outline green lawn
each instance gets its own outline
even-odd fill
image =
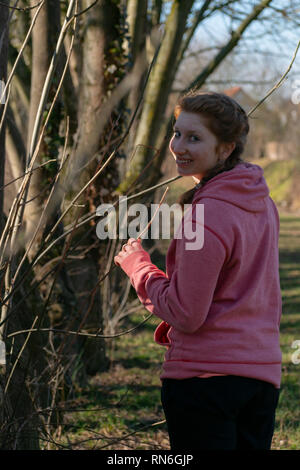
[[[300,449],[300,364],[294,364],[296,355],[300,360],[300,354],[297,354],[297,350],[292,347],[293,342],[300,339],[300,218],[293,216],[281,216],[280,259],[280,273],[283,302],[283,314],[281,324],[281,345],[283,356],[282,379],[281,393],[278,407],[275,432],[273,442],[273,448],[278,449],[289,450]]]
[[[71,411],[64,416],[64,423],[54,437],[53,449],[65,446],[75,449],[101,449],[120,450],[145,449],[152,450],[169,448],[168,438],[167,434],[160,402],[160,384],[159,375],[165,349],[153,343],[153,333],[158,320],[152,317],[147,323],[130,334],[116,338],[113,364],[110,371],[98,375],[91,380],[88,388],[82,391],[70,404]],[[276,426],[272,448],[285,450],[300,449],[300,364],[294,364],[292,359],[297,351],[292,348],[293,341],[300,340],[300,217],[281,216],[280,258],[280,271],[283,300],[283,315],[281,325],[281,344],[283,355],[283,364],[282,387],[276,420]],[[143,314],[133,316],[121,327],[125,329],[138,324],[143,320]]]

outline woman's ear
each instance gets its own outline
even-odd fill
[[[235,148],[236,147],[236,143],[234,142],[223,142],[220,147],[219,149],[219,153],[220,159],[222,159],[224,161],[229,157]]]

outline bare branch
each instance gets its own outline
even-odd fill
[[[130,122],[124,134],[116,147],[113,151],[99,170],[95,174],[77,194],[73,199],[70,204],[65,210],[47,236],[44,242],[47,242],[58,225],[68,212],[72,208],[74,204],[84,192],[91,184],[104,170],[115,156],[118,150],[127,137],[129,133],[142,101],[146,85],[148,81],[151,71],[156,60],[159,49],[158,47],[150,65],[144,85],[143,89],[141,93],[140,99],[137,105]]]
[[[10,9],[19,11],[24,12],[31,10],[32,10],[39,7],[43,1],[44,0],[42,0],[35,5],[27,7],[19,7],[8,5],[2,2],[0,2],[0,5],[6,7]],[[17,1],[16,3],[18,3]]]
[[[69,335],[83,336],[93,338],[102,338],[109,339],[119,337],[125,335],[134,331],[139,328],[149,320],[153,315],[149,314],[144,320],[137,325],[125,331],[110,335],[102,335],[98,333],[89,333],[82,331],[75,331],[59,329],[51,328],[36,328],[26,329],[14,332],[7,335],[7,339],[21,334],[29,333],[44,332],[54,332]]]
[[[271,95],[274,91],[280,87],[287,77],[288,74],[292,67],[297,55],[300,45],[300,41],[299,41],[295,51],[292,59],[287,69],[280,79],[265,96],[264,98],[263,98],[249,111],[248,116],[249,116],[254,113],[255,110]]]
[[[188,87],[185,91],[196,90],[200,88],[204,83],[208,77],[218,66],[222,61],[231,51],[238,43],[242,37],[243,33],[249,26],[260,14],[271,2],[273,0],[262,0],[260,4],[255,6],[252,11],[242,22],[237,29],[233,32],[229,41],[220,51],[209,63],[204,69],[193,81]]]

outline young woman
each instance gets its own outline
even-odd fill
[[[279,343],[279,327],[281,312],[281,298],[278,259],[279,218],[260,167],[243,161],[241,157],[249,129],[248,120],[244,111],[233,99],[219,93],[197,93],[182,97],[175,109],[176,121],[170,147],[180,175],[193,177],[197,185],[183,196],[181,204],[192,203],[192,213],[189,217],[195,227],[204,229],[204,245],[196,250],[187,249],[185,236],[172,239],[167,255],[165,273],[152,264],[149,254],[144,250],[139,240],[129,239],[115,259],[115,263],[120,266],[129,277],[143,305],[162,320],[155,332],[155,341],[167,347],[162,374],[162,403],[165,413],[172,450],[239,449],[270,449],[274,428],[275,411],[277,406],[281,376],[281,353]],[[197,220],[197,204],[204,204],[204,220]]]

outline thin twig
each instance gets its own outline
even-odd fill
[[[116,153],[127,137],[132,126],[138,111],[143,98],[143,94],[152,69],[157,57],[160,47],[159,45],[154,55],[148,71],[143,90],[142,91],[141,96],[137,104],[136,108],[128,126],[126,130],[115,149],[114,149],[105,162],[102,166],[95,174],[76,195],[60,217],[52,229],[46,237],[45,242],[47,242],[52,234],[52,233],[56,228],[68,212],[73,206],[78,199],[91,184],[104,170],[108,165],[114,157]]]
[[[40,2],[35,5],[27,7],[17,7],[5,4],[2,2],[0,2],[0,5],[6,7],[10,9],[19,11],[24,12],[35,9],[36,8],[40,6],[43,1],[43,0],[40,1]]]
[[[169,187],[168,186],[165,190],[163,195],[158,205],[158,206],[155,211],[153,216],[147,225],[140,233],[137,238],[138,240],[142,238],[143,235],[148,229],[151,225],[162,203],[165,198],[166,195],[169,189]]]
[[[76,18],[84,14],[97,4],[99,0],[95,0],[93,3],[83,10],[82,10],[79,12],[73,15],[73,18]]]
[[[112,157],[121,144],[127,136],[132,125],[141,103],[143,98],[143,93],[141,93],[140,99],[129,124],[119,144],[104,165],[105,167],[108,163],[108,162]],[[40,259],[53,245],[59,241],[62,237],[58,237],[55,241],[50,244],[39,256],[35,257],[34,261],[30,265],[28,269],[33,267]],[[158,54],[159,48],[157,50],[150,65],[147,76],[145,80],[144,89],[145,89],[147,81],[149,77],[152,68]],[[7,302],[7,299],[11,297],[13,290],[7,294],[7,295],[3,301],[3,303]],[[63,234],[64,237],[71,233],[74,227],[70,228],[72,229]],[[5,323],[5,319],[2,318],[0,325],[2,325]],[[154,189],[164,184],[163,182],[162,184],[156,185],[152,188]],[[20,282],[17,284],[21,286],[22,279],[23,281],[24,275]],[[84,223],[89,222],[87,221],[91,219],[85,219]],[[92,218],[96,217],[96,212],[92,217]],[[170,180],[178,179],[176,177]],[[147,192],[148,191],[144,191],[139,194]],[[108,273],[102,278],[104,279]],[[16,285],[15,287],[14,292],[16,289]],[[151,188],[148,189],[151,190]],[[103,166],[102,169],[103,171]],[[133,197],[135,196],[130,196]]]
[[[122,437],[114,439],[114,443],[119,442],[126,439],[131,436],[143,431],[151,427],[158,426],[165,423],[166,421],[167,420],[162,420],[157,422],[156,422],[146,425],[145,425],[139,429],[136,430],[129,433]],[[110,442],[99,448],[99,450],[109,446],[113,444]]]
[[[63,42],[68,28],[74,19],[72,13],[74,7],[77,0],[70,0],[67,11],[57,42],[48,70],[41,96],[32,133],[29,154],[27,160],[27,164],[31,162],[31,160],[36,152],[35,150],[38,138],[38,133],[43,115],[43,113],[46,102],[51,84],[52,79],[59,59],[59,55],[61,50],[63,46]]]
[[[17,364],[28,342],[31,335],[32,330],[33,330],[36,323],[38,319],[38,317],[37,315],[34,319],[32,326],[32,327],[33,328],[28,330],[28,334],[19,352],[6,382],[4,392],[4,396],[6,395],[11,379],[15,370]]]
[[[0,99],[0,103],[2,100],[3,96],[5,96],[8,87],[14,75],[16,68],[25,48],[29,40],[30,36],[31,33],[36,21],[38,15],[42,7],[45,2],[45,0],[41,0],[41,1],[38,6],[38,8],[33,18],[30,26],[24,40],[17,57],[12,68],[9,76],[7,80],[1,96]]]
[[[248,116],[252,116],[251,115],[272,93],[282,85],[292,67],[297,55],[300,45],[300,40],[298,43],[292,59],[287,69],[280,79],[279,80],[260,101],[248,112]]]
[[[11,208],[9,212],[5,226],[3,230],[2,235],[0,241],[0,251],[1,255],[0,264],[1,266],[2,262],[3,256],[5,252],[5,247],[7,243],[7,239],[5,243],[5,237],[8,239],[8,234],[11,229],[11,227],[15,224],[15,220],[17,216],[17,212],[24,189],[26,182],[26,178],[25,176],[23,183],[19,189],[18,193],[14,200]],[[0,103],[3,95],[4,97],[8,88],[13,77],[18,63],[27,43],[29,40],[31,32],[35,24],[38,15],[45,1],[46,0],[42,0],[33,18],[25,38],[19,52],[7,81],[0,99]],[[4,242],[5,246],[2,246]]]
[[[69,119],[67,119],[67,126],[62,161],[59,170],[56,175],[54,183],[46,204],[45,205],[35,231],[30,241],[22,260],[21,260],[14,276],[14,280],[16,279],[21,267],[25,260],[30,249],[37,234],[39,230],[45,213],[49,205],[55,190],[58,179],[61,172],[67,159],[65,158],[68,139],[69,133]],[[42,129],[40,135],[38,143],[38,149],[47,126],[55,104],[62,86],[63,82],[67,69],[70,59],[74,41],[74,34],[73,34],[68,54],[62,75],[54,97],[51,104],[48,114]],[[77,7],[77,1],[76,3],[76,9]],[[76,18],[75,20],[75,26],[76,24]]]
[[[130,196],[127,199],[127,201],[131,199],[135,198],[148,193],[157,189],[158,188],[182,178],[182,176],[178,175],[148,188]],[[73,226],[71,226],[70,229],[65,232],[52,242],[38,257],[35,261],[34,264],[35,264],[48,252],[50,248],[63,238],[69,234],[73,230]],[[81,222],[78,223],[77,228],[96,218],[98,216],[97,215],[96,211],[95,211]],[[119,205],[119,200],[118,200],[111,206],[115,207],[118,203]]]
[[[86,337],[95,338],[104,338],[109,339],[119,337],[132,332],[140,327],[148,321],[153,315],[149,314],[144,320],[137,325],[129,329],[115,334],[107,335],[101,335],[97,333],[93,334],[94,333],[88,333],[80,331],[76,331],[66,330],[51,328],[34,328],[21,330],[8,334],[7,337],[8,338],[16,336],[20,334],[30,333],[43,332],[52,332],[70,335],[82,336]]]
[[[56,239],[31,262],[30,265],[19,281],[14,285],[14,290],[5,296],[2,300],[1,305],[7,302],[13,294],[13,293],[17,291],[21,285],[25,277],[28,273],[31,268],[35,266],[46,253],[57,243],[72,232],[74,225],[72,225],[69,229]],[[130,200],[140,196],[172,182],[176,181],[178,179],[182,178],[182,176],[178,175],[155,185],[140,192],[135,194],[128,197],[127,200]],[[77,228],[83,225],[97,217],[96,210],[95,212],[77,225]],[[108,270],[98,282],[98,284],[104,280],[109,273]],[[22,299],[18,304],[18,305],[14,307],[12,312],[11,311],[9,315],[14,312],[21,303]],[[37,283],[39,284],[47,277],[48,273]],[[0,323],[0,327],[4,323],[3,319]],[[114,206],[120,202],[118,201],[114,202]],[[56,267],[53,267],[50,272],[54,271]],[[94,230],[94,227],[91,227],[89,231]],[[115,264],[112,269],[116,268]],[[34,290],[36,286],[31,289]]]
[[[55,159],[51,159],[35,167],[30,170],[26,171],[20,176],[11,180],[7,183],[1,187],[0,186],[0,190],[2,190],[11,184],[22,178],[24,178],[24,176],[30,172],[32,172],[36,171],[36,170],[41,168],[50,163],[58,161]]]
[[[62,47],[64,38],[68,27],[75,18],[68,20],[74,7],[74,1],[77,5],[77,0],[71,0],[69,4],[64,23],[61,29],[54,53],[53,54],[45,81],[33,130],[29,154],[27,157],[27,169],[31,170],[38,154],[42,136],[41,135],[38,144],[37,141],[37,135],[42,117],[42,114],[48,94],[51,80],[53,76],[58,60],[59,53]],[[1,239],[0,244],[1,248],[4,239],[5,240],[4,236],[6,236],[11,227],[15,227],[11,239],[10,259],[12,258],[17,238],[18,229],[21,225],[24,209],[24,205],[21,200],[26,201],[28,191],[28,187],[30,183],[31,173],[30,173],[25,177],[11,208]],[[38,13],[43,5],[42,2],[34,17],[35,20]],[[33,20],[29,31],[32,29],[34,22]],[[6,239],[2,257],[7,243]],[[12,78],[12,72],[10,76]],[[3,315],[6,315],[5,311]],[[28,35],[27,33],[26,40]]]

